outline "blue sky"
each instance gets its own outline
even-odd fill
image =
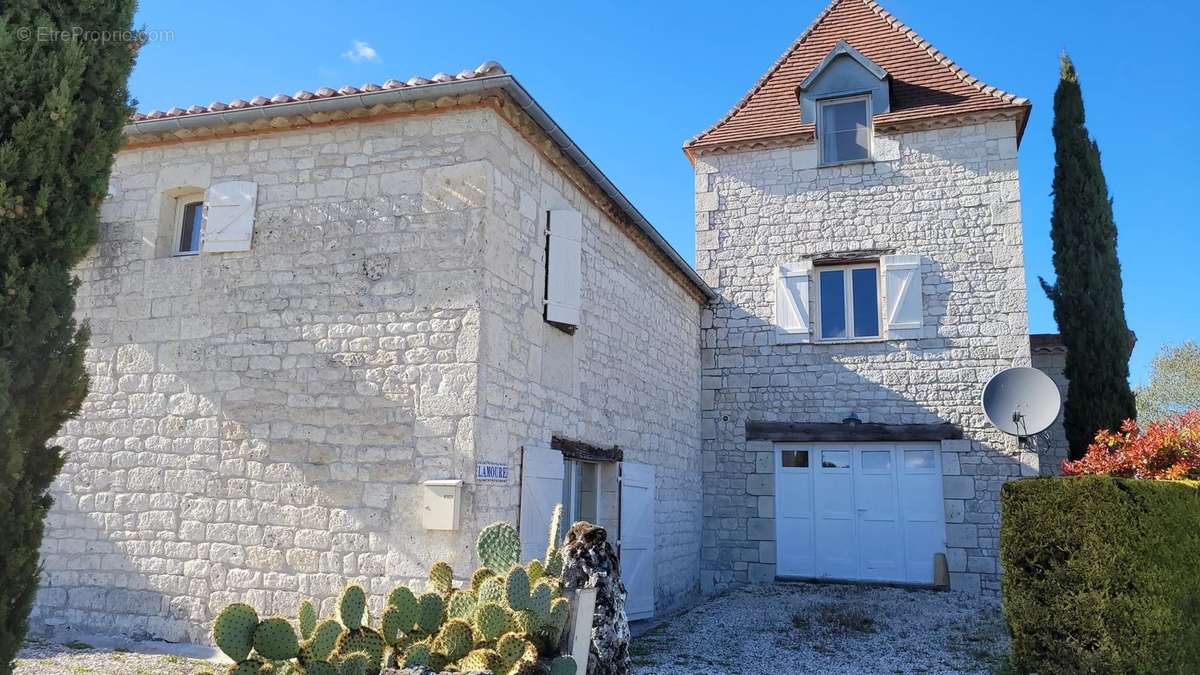
[[[723,115],[791,43],[825,5],[825,0],[781,2],[457,2],[440,4],[399,2],[182,2],[143,0],[136,22],[149,30],[171,32],[142,51],[130,86],[141,110],[233,99],[461,70],[494,59],[508,68],[687,259],[693,259],[692,171],[680,148],[683,142]],[[1013,0],[1002,3],[882,0],[884,6],[982,81],[1032,99],[1034,109],[1020,152],[1031,331],[1055,331],[1051,306],[1037,285],[1037,276],[1052,276],[1049,222],[1052,170],[1051,107],[1061,49],[1070,51],[1082,78],[1090,130],[1099,142],[1119,228],[1127,317],[1140,339],[1131,364],[1134,383],[1144,380],[1149,362],[1161,345],[1200,337],[1200,230],[1193,193],[1200,184],[1200,89],[1194,70],[1200,59],[1198,3],[1145,0],[1141,2]]]

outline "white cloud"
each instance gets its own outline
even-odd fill
[[[347,59],[354,63],[361,63],[368,62],[377,63],[382,61],[377,51],[366,42],[359,40],[353,40],[351,49],[342,54],[343,58]]]

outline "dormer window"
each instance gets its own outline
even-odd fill
[[[870,160],[871,154],[872,124],[871,97],[868,93],[863,95],[835,98],[817,101],[817,136],[820,148],[820,161],[822,165],[830,165]]]

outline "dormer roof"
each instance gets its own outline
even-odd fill
[[[1016,116],[1019,138],[1029,114],[1030,101],[979,81],[872,0],[833,0],[743,98],[719,121],[686,143],[683,150],[690,156],[702,152],[767,147],[812,139],[814,125],[802,122],[797,91],[826,60],[833,60],[840,42],[854,51],[845,51],[846,56],[856,54],[890,75],[891,110],[874,117],[876,128],[926,123],[968,114]]]
[[[798,90],[802,92],[810,88],[824,71],[840,56],[847,56],[858,62],[863,68],[882,81],[888,77],[887,71],[843,40],[839,40],[835,46],[798,86]]]

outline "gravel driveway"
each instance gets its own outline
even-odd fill
[[[219,666],[207,661],[171,654],[134,652],[123,648],[97,647],[83,641],[75,641],[62,644],[31,639],[26,642],[16,661],[15,675],[190,675],[203,671],[218,671]]]
[[[987,674],[995,672],[1007,650],[1008,641],[998,602],[956,593],[869,586],[792,583],[739,589],[722,594],[634,639],[632,647],[636,675],[683,675],[836,673],[840,674],[933,673]]]

